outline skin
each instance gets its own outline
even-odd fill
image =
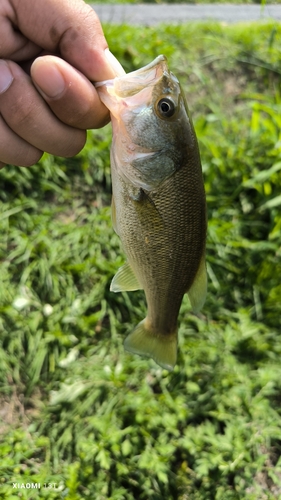
[[[108,47],[98,18],[93,9],[81,0],[1,0],[0,7],[0,169],[7,164],[22,166],[30,166],[36,163],[45,152],[60,156],[70,157],[76,154],[83,148],[86,138],[86,129],[103,127],[109,120],[109,112],[101,102],[92,82],[113,78],[116,74],[104,50]]]

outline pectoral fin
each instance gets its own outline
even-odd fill
[[[193,283],[191,287],[188,291],[188,295],[192,308],[193,312],[199,312],[203,306],[206,298],[207,290],[207,276],[205,260],[205,255],[203,255],[196,275]]]
[[[142,288],[129,263],[127,262],[120,268],[119,268],[115,276],[113,277],[110,288],[110,291],[116,292],[131,291],[142,289]]]
[[[156,335],[149,327],[146,319],[139,323],[135,329],[131,332],[125,340],[124,345],[126,350],[132,353],[144,356],[150,357],[161,367],[170,371],[174,368],[177,358],[177,331],[167,337],[164,335]]]

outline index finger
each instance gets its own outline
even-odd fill
[[[59,54],[72,65],[78,69],[91,80],[96,81],[113,78],[115,74],[104,52],[108,46],[98,17],[90,5],[85,4],[83,0],[11,0],[14,10],[14,17],[12,21],[27,38],[47,51]]]

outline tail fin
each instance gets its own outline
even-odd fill
[[[176,363],[177,357],[177,330],[171,335],[167,336],[163,335],[157,335],[148,327],[146,318],[137,325],[137,326],[128,336],[125,340],[124,345],[126,350],[132,353],[150,357],[163,368],[172,371]]]

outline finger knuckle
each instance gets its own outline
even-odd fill
[[[10,108],[9,118],[18,129],[20,129],[28,127],[28,129],[32,129],[36,126],[36,122],[35,118],[38,114],[39,111],[31,100],[27,96],[22,94],[23,95],[15,95],[11,103]]]
[[[75,137],[69,140],[65,146],[64,154],[62,154],[66,157],[70,157],[74,156],[80,152],[83,148],[85,144],[86,140],[86,132],[84,131],[75,131]]]

